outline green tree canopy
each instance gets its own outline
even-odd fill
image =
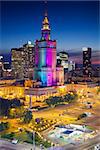
[[[9,128],[9,123],[7,122],[1,122],[0,125],[0,132]]]
[[[24,115],[23,118],[23,122],[26,123],[30,123],[31,119],[32,121],[33,115],[32,117],[32,112],[27,110]]]

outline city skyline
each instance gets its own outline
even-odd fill
[[[57,49],[64,50],[69,50],[80,51],[82,47],[86,46],[87,47],[92,47],[94,51],[95,50],[99,50],[99,32],[98,34],[99,28],[99,12],[98,14],[99,7],[98,2],[94,1],[70,1],[56,2],[52,1],[52,2],[49,1],[47,5],[48,14],[50,23],[50,26],[52,30],[51,38],[56,39],[57,41]],[[41,24],[45,10],[45,5],[43,1],[34,2],[36,1],[26,2],[28,1],[22,2],[18,1],[14,2],[3,2],[2,0],[1,5],[1,36],[1,44],[0,48],[2,53],[10,52],[11,48],[13,47],[17,47],[21,46],[27,42],[29,39],[33,42],[40,37],[41,33],[40,30],[42,25]]]
[[[0,123],[0,149],[10,150],[43,150],[55,150],[60,149],[64,150],[75,149],[75,150],[96,149],[100,149],[100,118],[100,61],[99,38],[99,1],[66,1],[54,1],[48,0],[41,1],[37,0],[25,1],[26,0],[8,1],[2,0],[1,2],[0,51]]]

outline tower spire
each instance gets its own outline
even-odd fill
[[[44,18],[42,24],[42,30],[41,28],[42,32],[42,39],[49,40],[50,38],[50,27],[48,17],[46,3],[47,5],[47,1],[45,1],[45,11]]]
[[[47,11],[47,0],[44,1],[45,5],[45,16],[47,17],[48,16]]]

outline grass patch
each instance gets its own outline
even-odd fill
[[[11,141],[14,137],[15,133],[13,132],[9,133],[8,133],[1,135],[1,138],[10,139]]]
[[[20,141],[27,142],[25,141],[30,142],[32,141],[32,140],[28,133],[25,131],[21,132],[19,132],[15,134],[14,138],[18,139]]]
[[[15,138],[16,139],[20,142],[26,142],[32,144],[33,142],[33,137],[32,132],[26,131],[22,131],[22,132],[13,133],[15,132],[7,133],[6,133],[2,135],[1,134],[1,138],[10,139],[11,140]],[[39,137],[37,133],[35,133],[35,141],[36,145],[40,145],[41,143],[45,148],[46,146],[46,148],[51,146],[51,143],[48,142],[43,140]]]
[[[86,126],[86,128],[90,130],[94,130],[94,128],[90,126]]]

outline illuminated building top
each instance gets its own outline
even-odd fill
[[[46,11],[44,19],[42,23],[42,30],[41,28],[42,32],[42,40],[50,40],[50,27],[47,13]]]
[[[84,51],[88,51],[88,48],[87,47],[83,47],[82,50]]]

